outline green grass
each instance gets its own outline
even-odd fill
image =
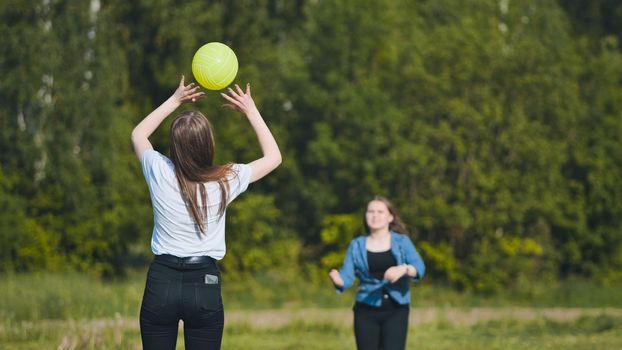
[[[407,348],[433,349],[622,349],[622,285],[601,286],[582,279],[551,284],[531,286],[527,291],[502,293],[492,296],[456,292],[449,288],[424,283],[413,287],[411,329]],[[136,271],[119,280],[102,280],[75,273],[10,275],[0,276],[0,340],[1,349],[140,349],[140,336],[138,328],[138,313],[144,285],[145,271]],[[302,279],[271,272],[261,275],[238,278],[224,278],[224,298],[227,320],[222,349],[354,349],[354,342],[350,318],[354,295],[353,289],[344,295],[336,295],[328,282],[312,284]],[[178,348],[182,349],[183,338],[180,333]]]
[[[578,320],[569,322],[555,322],[544,319],[527,322],[508,320],[479,323],[474,326],[459,326],[443,322],[433,322],[410,328],[407,349],[573,349],[622,349],[622,318],[603,316],[595,317],[584,317]],[[341,327],[319,324],[310,326],[293,325],[276,330],[254,331],[250,328],[239,331],[232,327],[225,336],[224,349],[238,349],[247,348],[247,344],[253,344],[252,349],[355,349],[352,331],[349,327]]]
[[[0,319],[16,321],[33,321],[49,319],[109,318],[117,315],[130,315],[137,314],[142,296],[143,281],[137,276],[120,281],[104,281],[75,273],[59,274],[42,274],[12,275],[0,277],[1,294],[0,303]]]
[[[580,318],[572,321],[562,322],[551,321],[543,318],[526,322],[514,320],[503,320],[478,323],[472,326],[462,326],[442,321],[435,321],[410,327],[407,348],[412,349],[578,349],[622,349],[622,317],[601,315]],[[140,336],[136,323],[121,319],[112,319],[107,321],[87,322],[61,321],[17,324],[0,328],[0,341],[5,349],[140,349]],[[223,341],[223,349],[355,349],[351,327],[326,323],[306,323],[294,322],[283,327],[271,328],[259,328],[243,324],[231,325],[226,326]],[[181,332],[178,341],[178,348],[183,350],[183,336]]]
[[[51,274],[0,275],[0,319],[13,321],[34,321],[48,319],[88,319],[137,316],[144,287],[145,271],[133,271],[122,280],[103,280],[75,273]],[[622,284],[602,286],[583,280],[566,281],[532,286],[527,292],[509,291],[491,296],[486,296],[468,293],[461,293],[446,287],[422,283],[413,287],[411,302],[414,307],[442,307],[446,308],[465,307],[577,307],[581,308],[608,307],[622,308]],[[319,283],[309,283],[301,277],[286,277],[274,271],[261,275],[232,278],[224,276],[223,299],[227,310],[326,308],[350,308],[353,303],[355,288],[351,288],[344,295],[337,295],[327,279]]]

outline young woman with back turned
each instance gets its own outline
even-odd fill
[[[257,136],[263,156],[247,164],[217,165],[213,164],[215,149],[212,127],[209,122],[199,111],[190,110],[180,113],[172,123],[170,131],[170,159],[154,150],[148,138],[169,115],[185,102],[193,102],[205,96],[194,84],[185,85],[183,76],[178,87],[171,97],[142,120],[133,130],[131,138],[135,152],[140,161],[149,190],[154,214],[154,224],[151,247],[155,257],[149,268],[140,314],[140,330],[144,349],[175,349],[179,320],[184,320],[185,349],[220,349],[224,324],[224,312],[221,297],[220,273],[216,264],[225,254],[225,215],[227,206],[252,183],[260,179],[275,169],[281,162],[281,153],[273,136],[261,116],[252,98],[249,83],[244,91],[237,85],[226,94],[221,94],[227,101],[225,107],[245,114]]]
[[[405,349],[408,326],[410,295],[410,280],[419,281],[425,273],[425,266],[413,243],[405,233],[407,232],[391,203],[385,197],[375,196],[367,205],[364,220],[364,224],[367,234],[353,239],[348,247],[343,265],[340,270],[332,269],[328,275],[339,293],[352,286],[355,278],[360,279],[354,309],[354,326],[356,343],[359,350],[401,350]]]

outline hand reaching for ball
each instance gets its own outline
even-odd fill
[[[201,88],[194,83],[187,85],[186,86],[184,81],[185,77],[182,75],[179,85],[173,95],[174,99],[181,104],[185,102],[194,102],[205,97],[205,93],[199,90]]]
[[[231,88],[228,88],[228,94],[222,93],[220,94],[231,103],[223,104],[223,107],[229,109],[243,113],[247,115],[251,113],[258,112],[255,104],[253,100],[251,94],[250,85],[248,82],[246,86],[246,91],[244,91],[235,83],[235,90]]]

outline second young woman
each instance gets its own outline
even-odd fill
[[[340,270],[332,269],[328,275],[339,293],[352,286],[356,278],[360,279],[354,309],[354,326],[357,349],[375,350],[401,350],[405,348],[408,326],[410,295],[410,280],[419,281],[425,273],[425,266],[413,243],[406,234],[406,230],[391,203],[385,197],[375,196],[367,205],[364,219],[366,234],[352,240],[347,250],[343,265]]]

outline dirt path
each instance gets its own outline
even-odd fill
[[[410,325],[441,321],[458,325],[469,326],[484,321],[508,319],[525,321],[544,318],[559,321],[568,321],[576,319],[582,316],[592,316],[604,314],[614,316],[622,316],[622,309],[616,308],[538,308],[466,308],[462,309],[454,308],[412,308],[410,314]],[[292,323],[327,323],[347,326],[352,324],[352,311],[339,309],[302,309],[298,310],[270,310],[244,311],[232,310],[226,312],[226,325],[233,325],[245,324],[253,328],[280,328]]]
[[[539,319],[548,319],[558,321],[571,321],[584,316],[611,315],[610,316],[622,317],[622,308],[512,308],[508,307],[500,308],[410,308],[410,325],[415,325],[436,322],[445,322],[451,324],[463,326],[469,326],[482,322],[494,320],[510,320],[527,321]],[[329,324],[348,327],[352,324],[352,311],[348,309],[279,309],[277,310],[229,310],[225,312],[225,326],[247,326],[254,329],[279,329],[291,324]],[[120,328],[139,329],[138,318],[118,317],[116,318],[95,320],[84,322],[76,322],[75,326],[92,330],[100,330],[108,328]],[[66,322],[68,321],[40,321],[40,323],[52,325]]]

